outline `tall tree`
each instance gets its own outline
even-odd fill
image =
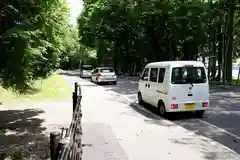
[[[228,0],[228,12],[227,29],[227,42],[226,59],[226,80],[228,83],[232,83],[232,67],[233,51],[233,18],[235,6],[235,0]]]
[[[12,87],[19,90],[23,90],[28,87],[29,83],[39,78],[42,78],[47,76],[59,66],[59,58],[61,54],[61,48],[63,40],[65,36],[65,32],[68,28],[69,9],[65,0],[49,0],[45,1],[39,0],[18,0],[14,1],[4,1],[0,7],[0,23],[2,24],[0,30],[0,78],[1,82],[4,87]]]

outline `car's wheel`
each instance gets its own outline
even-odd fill
[[[196,116],[196,117],[200,118],[203,117],[203,116],[205,112],[204,110],[200,110],[202,111],[197,111],[195,112]]]
[[[100,85],[104,82],[98,82],[100,81],[96,80],[96,84],[99,85]]]
[[[95,82],[97,83],[95,84],[100,85],[100,82],[98,81]]]
[[[98,84],[99,84],[97,76],[96,79],[95,83]]]
[[[144,103],[141,92],[138,92],[138,103],[142,105],[144,104]]]
[[[159,102],[158,105],[159,112],[160,116],[164,117],[165,115],[166,117],[166,111],[165,106],[163,102]]]

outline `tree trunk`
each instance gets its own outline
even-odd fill
[[[205,66],[207,65],[205,64],[206,62],[205,63],[206,59],[205,55],[202,55],[202,61]]]
[[[206,67],[206,58],[204,50],[204,45],[201,45],[200,51],[201,50],[202,61]]]
[[[225,24],[224,22],[223,28],[223,32],[222,30],[223,36],[223,41],[222,46],[223,44],[222,49],[222,69],[223,73],[222,82],[226,83],[224,82],[226,82],[226,50],[228,38],[227,35],[227,24],[228,18],[227,20],[227,15],[225,15],[224,18]]]
[[[212,66],[211,64],[212,68],[211,70],[212,74],[212,77],[214,81],[216,77],[216,34],[214,29],[212,36],[213,36],[212,39],[213,37],[212,42],[212,50],[213,54],[212,61]]]
[[[212,67],[211,68],[212,63],[210,62],[212,62],[211,53],[211,41],[209,37],[208,46],[208,78],[210,79],[211,73],[211,69]]]
[[[232,65],[233,49],[233,19],[234,7],[235,5],[234,0],[228,0],[228,21],[227,28],[228,42],[227,46],[226,63],[226,79],[228,83],[232,83]]]
[[[223,41],[222,26],[221,24],[218,29],[218,53],[217,58],[218,56],[218,74],[216,80],[220,82],[222,77],[222,71],[223,67],[222,58],[222,53]]]

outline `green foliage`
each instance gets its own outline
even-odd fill
[[[65,69],[75,69],[80,67],[80,62],[86,62],[91,59],[93,58],[94,60],[95,56],[94,50],[87,48],[79,43],[78,32],[77,28],[73,27],[72,27],[65,31],[66,35],[62,42],[61,50],[60,63],[60,68]]]
[[[1,3],[0,10],[0,21],[1,25],[0,32],[0,81],[4,87],[13,87],[13,88],[21,91],[27,88],[30,83],[40,78],[44,78],[51,74],[56,69],[60,66],[61,58],[64,58],[65,51],[68,49],[65,40],[72,34],[67,30],[72,30],[73,27],[69,25],[69,9],[66,0],[18,0],[16,1],[8,1]],[[72,52],[76,51],[76,47],[71,47]],[[77,33],[73,38],[77,39]],[[75,46],[79,44],[74,43]],[[67,31],[70,35],[66,34]]]
[[[203,19],[205,5],[197,2],[188,3],[176,1],[143,1],[139,0],[135,1],[109,0],[99,0],[95,2],[85,4],[84,10],[80,16],[78,21],[79,25],[80,42],[85,45],[97,49],[99,56],[113,55],[118,57],[127,58],[132,61],[142,61],[146,59],[149,61],[164,60],[177,59],[181,58],[190,59],[192,55],[198,53],[198,46],[204,42]]]
[[[98,58],[102,59],[105,57],[113,56],[118,65],[123,66],[130,66],[127,68],[135,68],[131,65],[138,65],[141,70],[145,62],[182,59],[185,60],[194,60],[201,55],[210,56],[216,56],[216,52],[222,54],[223,42],[222,37],[226,34],[228,34],[224,28],[228,21],[226,17],[230,15],[228,10],[229,6],[228,1],[221,0],[217,1],[187,0],[173,0],[169,1],[165,0],[158,1],[152,0],[148,1],[140,0],[86,0],[84,6],[84,10],[79,17],[78,21],[79,27],[80,43],[86,46],[96,49]],[[239,20],[239,14],[237,14],[238,9],[236,9],[235,19],[236,20],[235,36],[239,33],[239,27],[237,28]],[[239,45],[233,45],[234,56],[239,52]],[[238,35],[235,39],[234,43],[239,44]],[[225,52],[230,52],[226,54],[231,56],[230,50]],[[232,66],[229,62],[228,66]],[[226,44],[230,45],[231,43]]]

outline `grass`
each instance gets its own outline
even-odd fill
[[[60,75],[54,74],[53,75],[43,80],[39,80],[34,83],[33,87],[34,88],[23,94],[18,94],[10,90],[7,90],[3,89],[0,85],[0,103],[4,104],[8,104],[20,102],[35,101],[51,100],[55,100],[62,99],[60,100],[72,98],[71,97],[71,89],[70,87]]]

